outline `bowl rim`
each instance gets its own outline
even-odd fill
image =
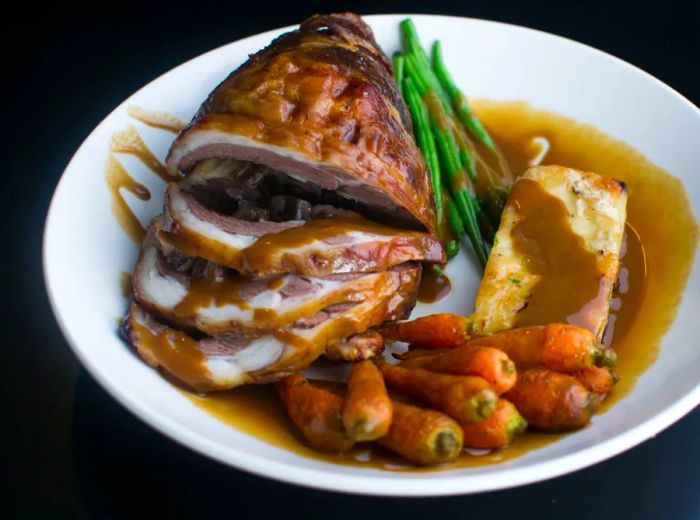
[[[489,474],[487,478],[479,478],[478,472],[461,475],[451,475],[447,478],[431,479],[431,474],[409,479],[398,479],[391,473],[368,476],[335,473],[324,468],[317,469],[297,467],[242,451],[223,451],[218,443],[177,423],[159,411],[131,398],[102,375],[101,369],[89,359],[70,332],[58,304],[52,283],[47,255],[47,242],[57,199],[65,184],[65,175],[93,135],[101,129],[113,115],[123,109],[130,99],[160,80],[167,74],[207,55],[251,39],[274,35],[298,27],[291,25],[262,32],[221,45],[189,59],[161,74],[134,92],[107,114],[93,130],[86,136],[65,167],[54,190],[46,216],[42,241],[42,270],[49,303],[63,336],[80,362],[105,390],[125,408],[154,429],[180,444],[220,463],[260,476],[287,483],[326,491],[379,496],[444,496],[494,491],[552,479],[596,464],[634,447],[668,427],[688,413],[700,403],[700,379],[691,391],[660,413],[644,421],[627,431],[576,452],[526,466]],[[700,119],[700,109],[682,94],[649,73],[617,57],[589,45],[552,33],[515,24],[479,18],[415,13],[394,13],[361,16],[369,22],[398,17],[411,17],[418,20],[458,19],[478,23],[500,26],[510,31],[522,31],[557,40],[562,43],[587,50],[628,69],[682,102]],[[429,480],[440,482],[440,486],[429,486]]]

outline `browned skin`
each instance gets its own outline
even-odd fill
[[[225,150],[213,144],[175,160],[173,154],[191,134],[204,130],[212,130],[248,138],[260,144],[274,145],[303,156],[315,165],[323,164],[325,170],[317,170],[316,174],[364,181],[369,188],[392,203],[419,227],[435,233],[436,223],[432,187],[426,165],[413,139],[407,109],[396,87],[386,58],[375,42],[370,28],[355,14],[345,13],[314,17],[301,24],[300,28],[279,37],[226,78],[209,96],[191,122],[179,135],[173,144],[168,160],[170,170],[189,171],[198,161],[208,157],[226,156],[263,163],[269,161],[258,151]]]
[[[328,390],[313,386],[305,377],[298,374],[287,377],[279,382],[277,388],[286,406],[289,415],[293,422],[299,429],[309,444],[317,449],[334,452],[343,452],[352,448],[354,441],[346,434],[341,418],[343,403],[343,398]]]

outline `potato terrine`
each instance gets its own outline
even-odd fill
[[[621,246],[625,229],[627,192],[625,184],[610,177],[559,166],[539,166],[527,170],[514,185],[503,212],[500,224],[478,293],[475,312],[472,316],[473,334],[478,335],[490,334],[513,327],[554,322],[568,322],[588,329],[601,338],[607,322],[611,293],[618,274]]]

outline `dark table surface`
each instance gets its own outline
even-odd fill
[[[614,459],[557,479],[511,490],[471,496],[430,499],[381,499],[319,492],[266,480],[217,464],[180,446],[152,430],[109,397],[79,365],[57,328],[46,298],[41,269],[41,235],[46,211],[54,186],[73,152],[96,124],[133,91],[174,66],[212,48],[261,31],[298,22],[311,13],[350,8],[361,13],[398,12],[432,12],[494,19],[549,31],[598,47],[645,69],[697,103],[700,98],[699,53],[700,2],[590,2],[522,1],[400,2],[356,0],[352,2],[293,2],[281,8],[269,3],[244,10],[235,2],[216,5],[205,2],[156,4],[124,1],[91,10],[60,4],[47,8],[28,2],[16,6],[21,12],[3,18],[2,142],[11,184],[0,191],[3,221],[9,234],[4,255],[3,293],[9,293],[3,314],[5,337],[0,353],[1,387],[0,432],[4,441],[0,450],[0,511],[4,518],[138,517],[147,515],[196,516],[207,514],[350,518],[441,515],[543,518],[700,518],[700,410],[696,410],[658,436]]]

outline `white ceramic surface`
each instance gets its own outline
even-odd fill
[[[64,334],[85,367],[123,405],[164,434],[201,453],[241,469],[283,481],[337,491],[393,495],[442,495],[499,489],[554,477],[608,458],[647,439],[680,418],[700,402],[700,319],[700,271],[697,259],[675,322],[667,334],[658,361],[642,376],[635,390],[606,413],[595,418],[592,426],[523,456],[494,466],[424,473],[397,473],[337,465],[298,456],[229,427],[201,411],[140,360],[116,335],[116,321],[127,305],[119,290],[120,271],[130,271],[138,250],[117,225],[103,174],[111,133],[134,123],[148,144],[162,159],[173,135],[135,122],[126,115],[129,105],[170,112],[187,121],[212,88],[251,53],[263,47],[282,29],[254,36],[217,49],[181,65],[142,88],[113,111],[86,139],[67,167],[56,190],[47,219],[44,242],[44,268],[50,300]],[[523,98],[539,108],[550,109],[588,123],[624,140],[685,182],[696,217],[700,212],[700,146],[700,111],[676,92],[642,71],[595,49],[549,34],[494,22],[438,16],[413,16],[425,44],[440,37],[449,65],[457,81],[470,96],[509,100]],[[457,288],[448,299],[433,307],[420,306],[415,314],[439,310],[469,312],[478,282],[477,270],[464,253],[448,267]],[[133,157],[123,155],[118,158],[150,188],[154,197],[147,203],[129,199],[143,220],[160,211],[163,184]],[[398,48],[398,24],[404,15],[366,17],[387,54]]]

